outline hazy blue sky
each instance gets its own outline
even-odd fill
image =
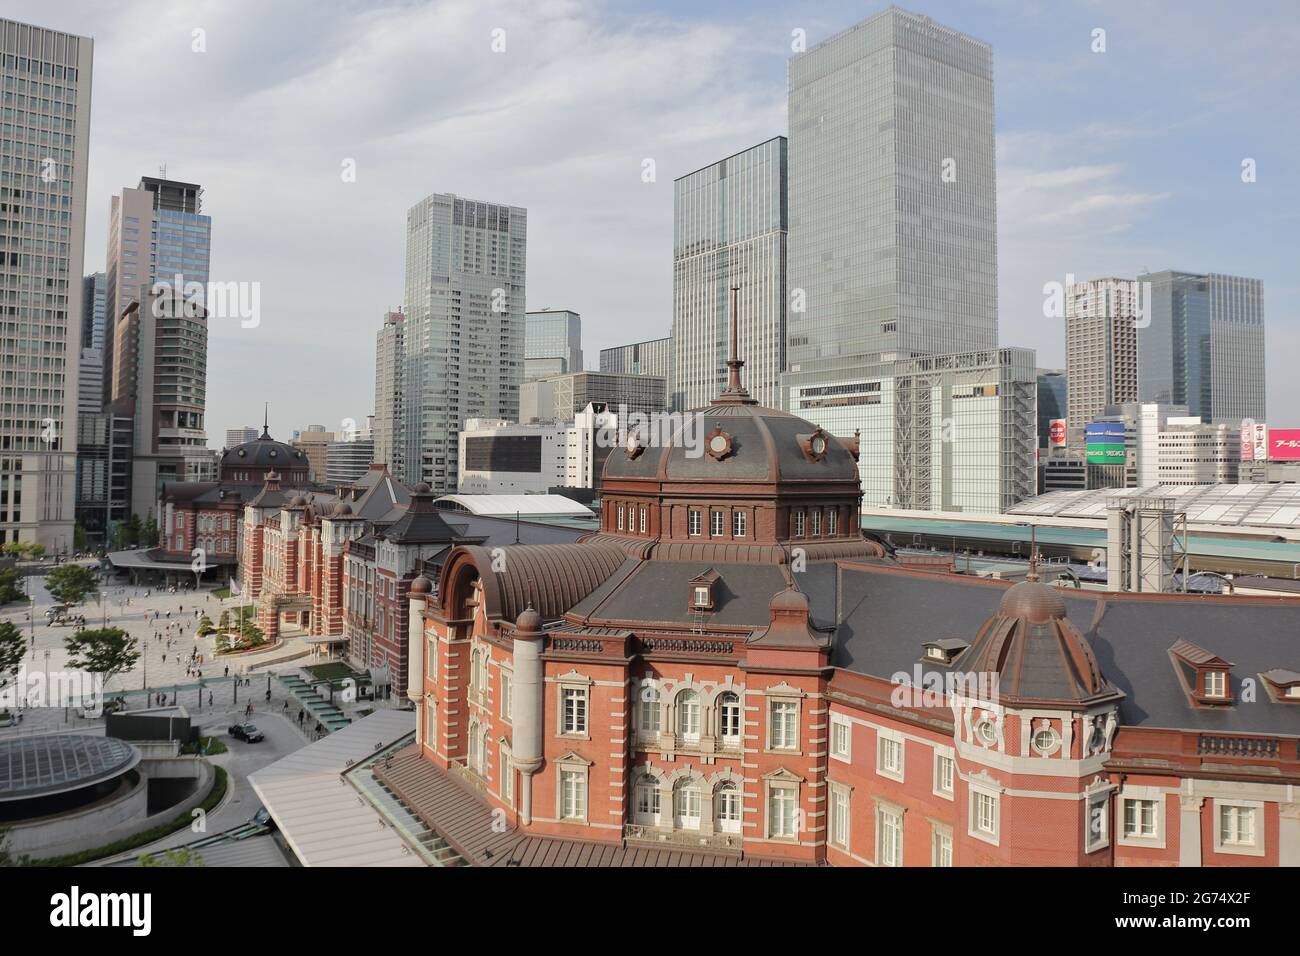
[[[671,196],[674,177],[786,131],[786,68],[792,29],[805,29],[810,45],[883,8],[880,3],[668,2],[254,0],[199,3],[9,1],[4,15],[95,38],[86,271],[103,267],[109,196],[166,163],[170,177],[202,183],[213,224],[213,279],[261,282],[262,322],[255,330],[215,321],[209,353],[208,433],[219,445],[226,427],[259,421],[265,399],[277,437],[313,422],[331,427],[373,411],[373,336],[385,311],[402,303],[405,211],[422,196],[441,191],[528,207],[528,306],[572,308],[582,313],[588,366],[601,347],[668,334],[671,316]],[[1042,315],[1042,286],[1047,281],[1173,268],[1252,275],[1265,281],[1270,421],[1300,426],[1298,231],[1300,227],[1300,23],[1294,0],[1223,2],[932,2],[917,0],[904,7],[993,44],[996,77],[1001,342],[1037,349],[1040,367],[1063,364],[1063,327]],[[1106,29],[1106,53],[1091,52],[1092,30]],[[656,160],[657,182],[641,182],[644,158]],[[1256,160],[1258,181],[1242,183],[1241,163]],[[341,163],[356,160],[356,182],[341,181]],[[490,49],[495,28],[505,29],[506,52]],[[195,29],[205,30],[206,52],[192,52]]]

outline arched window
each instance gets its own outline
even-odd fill
[[[676,827],[680,829],[698,829],[700,824],[701,796],[701,789],[700,782],[696,779],[687,779],[679,781],[673,788],[674,822]]]
[[[676,703],[676,731],[681,740],[692,743],[696,743],[700,740],[701,726],[701,708],[699,694],[692,690],[685,690],[678,695]]]
[[[733,746],[740,746],[743,732],[743,714],[739,695],[732,692],[725,692],[718,698],[719,722],[719,734],[724,745]]]
[[[467,763],[470,770],[479,776],[483,776],[483,746],[484,736],[477,722],[471,720],[468,733],[468,746]]]
[[[656,826],[660,824],[660,790],[658,780],[649,774],[644,774],[637,781],[634,797],[635,819],[638,824]]]
[[[657,687],[650,685],[643,685],[640,691],[639,701],[638,724],[640,733],[647,738],[657,737],[661,729],[661,698]]]
[[[484,696],[486,692],[487,664],[487,652],[483,649],[477,649],[472,653],[471,662],[470,689],[472,694],[476,696]]]
[[[714,808],[715,830],[726,833],[741,833],[742,797],[740,789],[735,783],[728,781],[717,786],[714,795]]]

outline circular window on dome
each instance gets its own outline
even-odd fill
[[[997,729],[993,721],[986,718],[981,720],[976,724],[974,729],[976,737],[984,746],[992,746],[996,744],[998,739]]]
[[[1060,744],[1060,738],[1057,732],[1051,727],[1042,727],[1034,732],[1032,739],[1033,749],[1042,756],[1048,756],[1057,750]]]
[[[237,455],[240,457],[244,457],[246,453],[244,449],[241,448],[237,450]]]
[[[277,456],[277,452],[274,448],[269,451],[269,457],[273,458]]]
[[[721,460],[730,454],[733,449],[732,435],[722,430],[720,425],[706,438],[706,448],[709,455],[716,460]]]

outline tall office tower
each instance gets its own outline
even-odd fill
[[[105,273],[101,272],[85,276],[83,283],[83,302],[82,347],[103,350],[106,331],[106,301],[107,277]]]
[[[232,429],[227,429],[225,433],[224,448],[231,449],[249,441],[256,440],[261,431],[253,426],[243,426]]]
[[[1149,323],[1138,332],[1139,400],[1188,406],[1189,414],[1209,423],[1239,424],[1242,419],[1265,420],[1265,345],[1263,288],[1261,280],[1220,274],[1198,274],[1168,270],[1137,277],[1150,283]]]
[[[1108,406],[1136,401],[1138,390],[1137,325],[1147,305],[1141,301],[1141,285],[1134,279],[1102,278],[1071,284],[1065,292],[1065,321],[1068,392],[1068,422],[1071,429],[1081,429],[1098,418]]]
[[[953,353],[995,347],[997,340],[996,198],[992,54],[990,46],[916,15],[892,7],[792,58],[789,65],[789,204],[787,361],[791,371],[811,371],[810,361],[855,356]]]
[[[433,194],[408,210],[407,227],[403,445],[405,481],[428,483],[435,492],[453,492],[457,485],[458,433],[466,418],[517,419],[523,371],[527,214],[523,208],[468,200],[449,194]]]
[[[680,410],[710,405],[726,386],[732,288],[737,288],[738,346],[746,364],[746,385],[762,406],[776,406],[785,356],[787,139],[779,136],[675,180],[674,187],[673,311],[673,360],[672,405]]]
[[[382,326],[376,336],[375,409],[373,433],[375,461],[386,465],[390,473],[404,480],[404,460],[402,443],[404,344],[405,317],[401,310],[385,314]]]
[[[59,552],[73,549],[77,437],[76,425],[81,341],[86,184],[93,42],[88,39],[0,18],[0,73],[3,77],[5,120],[0,150],[0,314],[0,376],[4,382],[4,402],[0,417],[0,542],[33,541]]]
[[[584,371],[525,383],[521,389],[519,421],[523,423],[534,421],[559,421],[566,424],[589,404],[603,405],[614,415],[648,415],[665,412],[667,405],[666,380],[660,376],[625,374]]]
[[[657,339],[603,349],[599,352],[599,371],[605,373],[650,375],[672,380],[673,350],[671,336]]]
[[[583,358],[581,346],[581,316],[572,310],[544,310],[526,312],[524,383],[547,377],[583,371]]]
[[[1061,370],[1038,369],[1036,373],[1037,383],[1037,426],[1038,448],[1049,448],[1051,422],[1055,420],[1063,420],[1067,418],[1068,397],[1067,374]]]
[[[142,520],[155,513],[163,483],[205,480],[212,468],[212,455],[208,452],[205,426],[208,313],[195,299],[186,299],[181,292],[168,287],[154,292],[145,289],[142,301],[132,301],[114,327],[112,369],[113,391],[109,409],[113,414],[132,418],[134,431],[130,502],[131,512]]]
[[[105,399],[115,389],[109,372],[116,350],[113,340],[116,326],[132,302],[140,302],[157,283],[177,284],[201,283],[205,291],[209,280],[211,217],[201,213],[202,186],[151,177],[142,177],[136,189],[125,188],[111,200],[105,284],[106,343]]]

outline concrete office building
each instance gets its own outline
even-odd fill
[[[434,492],[450,492],[457,487],[458,432],[467,418],[518,419],[524,357],[527,213],[523,208],[469,200],[450,194],[433,194],[413,206],[407,215],[405,353],[403,393],[403,478],[411,483],[428,483]]]
[[[1068,420],[1070,428],[1078,430],[1101,415],[1108,406],[1137,401],[1138,394],[1137,323],[1147,304],[1141,301],[1141,285],[1134,279],[1102,278],[1072,284],[1066,289],[1065,312],[1067,372],[1069,393]]]
[[[311,481],[325,482],[327,473],[327,450],[330,444],[341,438],[334,431],[326,431],[323,426],[308,426],[306,429],[296,432],[290,442],[291,446],[302,451],[308,463],[309,477]]]
[[[1038,445],[1040,449],[1049,448],[1049,435],[1051,422],[1055,420],[1063,420],[1067,419],[1068,397],[1067,375],[1065,371],[1040,369],[1037,372],[1037,427]]]
[[[83,310],[83,259],[93,43],[89,39],[0,18],[0,66],[5,92],[5,124],[0,146],[0,198],[7,212],[0,220],[0,296],[6,304],[0,315],[0,365],[5,385],[5,399],[0,421],[0,542],[26,541],[41,543],[54,553],[73,549],[77,440],[76,423]]]
[[[673,377],[673,341],[671,336],[604,349],[600,351],[599,371],[604,373],[644,375],[661,377],[671,382]]]
[[[382,326],[376,336],[375,407],[373,435],[375,461],[385,464],[390,473],[400,478],[404,474],[402,450],[403,371],[405,359],[404,337],[405,315],[399,310],[385,314]]]
[[[374,439],[363,433],[350,440],[332,441],[326,447],[326,465],[322,480],[329,485],[334,487],[349,485],[358,480],[367,472],[375,460]]]
[[[617,416],[598,404],[589,404],[569,421],[535,422],[524,424],[468,420],[460,435],[459,464],[462,494],[544,494],[556,487],[597,488],[605,458],[617,443]]]
[[[1218,274],[1199,274],[1169,270],[1140,276],[1138,281],[1151,282],[1150,323],[1138,331],[1139,397],[1140,401],[1186,405],[1191,415],[1213,423],[1238,424],[1244,419],[1265,421],[1265,345],[1263,289],[1261,280]]]
[[[581,318],[578,313],[568,310],[543,309],[526,313],[524,383],[542,378],[584,370],[581,343]]]
[[[732,289],[736,289],[739,351],[745,355],[750,393],[764,406],[777,404],[785,356],[787,196],[787,138],[778,136],[679,178],[674,183],[673,316],[673,378],[670,386],[672,407],[682,409],[704,407],[726,386]]]
[[[789,130],[788,361],[790,372],[814,372],[820,360],[837,369],[845,356],[864,356],[864,364],[894,357],[994,349],[997,343],[996,201],[992,51],[989,45],[898,8],[890,8],[794,56],[789,63]]]
[[[601,372],[581,372],[526,383],[521,390],[520,421],[567,421],[593,403],[606,406],[613,413],[647,415],[665,411],[667,407],[667,382],[663,377],[641,374],[609,374]]]
[[[1005,349],[901,359],[864,366],[856,358],[846,359],[838,370],[830,362],[815,372],[790,373],[784,377],[786,408],[843,439],[860,431],[859,470],[863,487],[863,505],[923,510],[1001,512],[1036,493],[1036,379],[1032,349]]]
[[[227,429],[225,433],[224,448],[229,449],[257,439],[260,431],[254,426],[244,426],[237,428]]]
[[[90,348],[103,349],[106,335],[106,304],[107,278],[105,273],[100,272],[83,277],[83,301],[82,348]]]

